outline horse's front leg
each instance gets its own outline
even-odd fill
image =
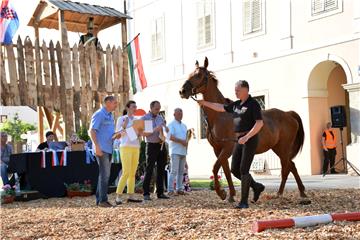
[[[283,193],[288,176],[290,172],[289,166],[287,161],[283,161],[281,158],[282,169],[281,170],[281,183],[278,191],[277,194],[278,197],[281,197]]]
[[[221,166],[221,164],[220,159],[217,159],[213,167],[213,171],[214,181],[214,187],[217,194],[222,200],[225,200],[227,194],[225,190],[221,188],[218,177],[218,172]]]
[[[219,157],[220,157],[221,164],[225,174],[225,176],[227,180],[230,193],[230,195],[228,198],[228,200],[230,203],[235,202],[234,195],[235,197],[236,193],[232,179],[231,172],[228,161],[228,159],[230,156],[232,152],[232,148],[228,148],[230,149],[224,149],[221,153]]]

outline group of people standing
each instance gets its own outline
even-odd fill
[[[182,121],[182,110],[178,107],[174,112],[174,121],[167,126],[164,119],[160,114],[161,105],[159,101],[154,101],[150,103],[150,111],[140,119],[152,121],[153,132],[136,132],[138,138],[134,140],[130,139],[125,130],[133,125],[135,119],[134,114],[137,108],[135,101],[129,101],[126,105],[126,109],[123,115],[117,120],[116,127],[112,113],[117,107],[117,100],[112,96],[107,96],[104,100],[104,104],[102,108],[95,112],[92,117],[89,132],[90,137],[93,143],[93,147],[99,167],[99,175],[96,193],[96,204],[101,207],[112,207],[113,205],[109,203],[107,194],[113,148],[113,142],[114,136],[120,140],[119,148],[122,167],[122,173],[117,187],[115,205],[122,204],[122,196],[125,186],[127,186],[127,202],[142,202],[142,200],[134,197],[135,185],[135,176],[138,165],[140,152],[140,141],[141,137],[145,137],[146,147],[146,166],[143,184],[143,196],[144,200],[148,201],[152,200],[150,194],[150,183],[152,176],[154,167],[156,162],[156,194],[158,199],[167,199],[170,197],[164,194],[164,173],[167,160],[167,155],[166,148],[162,146],[164,140],[162,137],[164,129],[170,137],[169,148],[171,159],[171,169],[168,186],[169,195],[184,194],[182,180],[187,151],[187,144],[186,137],[187,127]],[[176,177],[176,192],[173,188]]]
[[[108,184],[110,173],[114,138],[119,138],[119,148],[122,167],[122,174],[118,183],[115,204],[122,204],[122,196],[125,186],[127,186],[128,202],[142,202],[142,200],[134,198],[135,184],[135,177],[139,162],[141,137],[145,137],[146,147],[146,166],[143,184],[143,199],[147,201],[152,200],[150,194],[150,184],[155,164],[156,164],[156,194],[158,199],[169,199],[169,196],[184,195],[183,176],[186,162],[187,148],[187,126],[182,122],[183,112],[179,107],[174,110],[174,119],[168,126],[160,113],[161,105],[159,101],[150,102],[150,111],[140,119],[151,121],[153,132],[136,132],[138,138],[132,141],[125,131],[132,126],[135,119],[134,114],[137,109],[136,101],[129,101],[126,105],[123,116],[119,117],[115,126],[114,118],[112,112],[118,107],[118,103],[114,96],[106,96],[102,107],[92,115],[89,132],[93,148],[99,168],[99,174],[96,192],[96,205],[103,207],[112,207],[108,200]],[[235,84],[235,93],[238,100],[230,104],[221,104],[198,100],[198,105],[210,108],[219,112],[228,112],[233,114],[235,132],[238,139],[233,151],[231,170],[234,175],[241,180],[241,200],[236,208],[248,208],[249,189],[252,188],[254,195],[253,201],[256,202],[265,188],[263,184],[256,182],[249,172],[259,140],[258,134],[264,124],[262,117],[260,105],[249,93],[249,84],[242,79]],[[335,135],[331,128],[331,123],[327,123],[327,126],[322,135],[322,143],[324,155],[323,176],[328,170],[329,161],[331,173],[337,173],[334,166],[336,151],[336,140]],[[1,132],[1,176],[4,184],[8,184],[7,167],[12,150],[11,146],[7,144],[7,133]],[[164,130],[167,134],[169,142],[169,151],[171,159],[171,170],[168,179],[168,195],[164,195],[164,174],[167,161],[167,149],[163,147],[164,139]],[[49,131],[46,135],[48,141],[53,141],[54,134]],[[49,148],[46,141],[39,145],[38,149]]]

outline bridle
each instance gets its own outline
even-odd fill
[[[204,80],[200,85],[196,87],[188,80],[185,83],[185,85],[189,85],[191,89],[191,94],[193,95],[190,95],[191,99],[192,99],[197,102],[197,89],[198,89],[204,86],[207,86],[209,79],[208,75],[208,71],[206,69],[205,73],[205,77]],[[229,138],[218,139],[215,137],[210,128],[209,132],[211,137],[214,141],[225,142],[230,141],[237,142],[237,139],[227,139]],[[205,111],[203,106],[200,106],[204,114],[205,126],[207,130],[209,126],[208,118]]]
[[[208,76],[208,72],[209,71],[205,70],[205,76],[204,80],[200,85],[196,87],[188,80],[185,82],[185,85],[189,85],[191,89],[191,93],[190,97],[195,101],[197,101],[197,89],[198,89],[204,86],[207,86],[209,80]]]

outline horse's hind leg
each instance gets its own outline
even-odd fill
[[[289,164],[290,166],[290,170],[294,176],[298,186],[299,192],[300,190],[300,195],[302,198],[306,198],[308,196],[305,193],[305,188],[302,182],[302,180],[301,180],[296,168],[295,164],[291,161]]]

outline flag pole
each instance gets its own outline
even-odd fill
[[[123,48],[126,49],[135,39],[136,38],[141,34],[139,32],[131,41],[127,43],[127,45]]]

